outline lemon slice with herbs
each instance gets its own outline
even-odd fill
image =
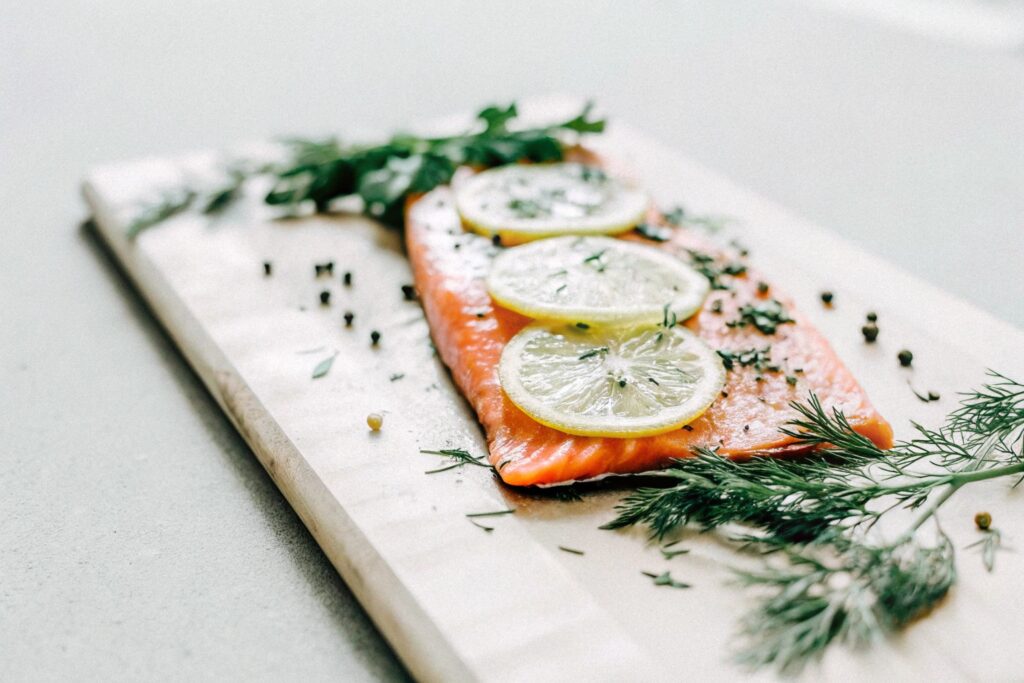
[[[606,237],[557,237],[507,249],[495,257],[487,281],[488,290],[496,303],[532,318],[584,323],[651,323],[662,321],[667,311],[681,320],[688,318],[701,307],[711,288],[708,279],[675,257],[651,247]]]
[[[512,402],[538,422],[569,434],[623,438],[655,435],[677,429],[700,417],[721,393],[726,374],[719,356],[697,337],[682,327],[649,326],[635,327],[599,327],[582,329],[577,325],[533,323],[512,338],[503,351],[498,369],[501,385]]]
[[[649,203],[647,195],[641,190],[609,176],[597,168],[576,163],[553,163],[549,164],[514,164],[483,171],[473,176],[456,188],[455,201],[464,224],[474,231],[490,236],[499,234],[504,244],[513,244],[549,236],[565,234],[615,234],[630,230],[643,220]]]

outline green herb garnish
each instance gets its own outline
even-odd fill
[[[717,351],[726,370],[731,370],[738,365],[742,367],[753,367],[758,373],[767,372],[777,372],[781,370],[779,366],[771,363],[771,346],[769,345],[760,349],[754,348],[732,351],[723,349]]]
[[[482,467],[491,468],[491,465],[484,461],[484,456],[474,456],[464,449],[452,449],[430,450],[421,449],[419,453],[443,456],[452,459],[452,464],[438,468],[429,470],[424,473],[431,474],[445,471],[460,467],[464,465],[474,465]]]
[[[683,589],[690,588],[692,585],[674,580],[668,570],[660,574],[657,574],[649,572],[640,572],[644,575],[651,578],[655,586],[669,586],[675,588]]]
[[[579,360],[584,360],[609,352],[609,347],[598,347],[585,352],[578,357]]]
[[[304,205],[312,205],[317,212],[327,212],[334,200],[351,196],[361,197],[365,213],[393,226],[402,226],[405,200],[414,193],[425,192],[450,181],[456,168],[461,165],[491,167],[524,161],[547,162],[563,160],[565,148],[581,135],[603,132],[605,121],[592,116],[592,106],[588,104],[573,118],[546,126],[517,130],[509,127],[519,114],[514,103],[505,107],[491,106],[478,112],[478,130],[454,136],[428,137],[400,134],[381,145],[346,145],[334,138],[320,139],[293,138],[284,140],[285,159],[277,163],[256,165],[237,160],[227,169],[228,183],[207,193],[202,208],[207,213],[221,210],[238,195],[244,182],[253,176],[269,176],[273,185],[265,197],[266,204],[285,207],[295,214]],[[196,188],[183,187],[169,192],[157,202],[141,211],[128,228],[132,236],[170,216],[190,208],[200,193]]]
[[[320,361],[315,367],[312,373],[312,378],[317,379],[327,375],[331,369],[334,361],[338,354],[336,350],[332,355]]]
[[[778,300],[771,300],[754,302],[743,305],[739,310],[739,318],[726,324],[730,327],[743,327],[751,325],[764,334],[774,334],[777,330],[778,325],[796,322],[789,317],[783,306]]]
[[[472,513],[468,513],[465,515],[467,518],[471,518],[497,516],[508,514],[513,514],[517,510],[509,508],[510,509],[499,510],[495,511]]]
[[[919,531],[960,488],[984,480],[1011,477],[1016,485],[1024,476],[1024,385],[992,372],[991,383],[967,395],[943,428],[935,431],[916,424],[917,437],[884,451],[855,431],[839,410],[827,411],[813,394],[806,404],[791,404],[799,416],[783,431],[799,445],[826,450],[800,459],[755,458],[745,463],[733,462],[704,447],[692,458],[677,461],[661,474],[676,482],[670,488],[641,488],[628,495],[617,508],[618,514],[605,528],[646,525],[656,539],[690,524],[705,531],[736,523],[750,531],[732,538],[744,545],[775,552],[762,570],[738,572],[741,582],[767,594],[742,624],[746,642],[739,658],[747,664],[795,672],[835,641],[852,646],[868,645],[935,607],[956,580],[953,546],[939,529],[933,542],[919,540]],[[902,532],[885,539],[875,524],[899,507],[916,512]],[[999,538],[982,538],[985,566],[993,564]]]

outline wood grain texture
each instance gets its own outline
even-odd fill
[[[728,661],[736,621],[750,605],[749,596],[728,584],[728,567],[744,561],[714,534],[682,536],[691,554],[667,562],[641,533],[599,531],[621,493],[609,491],[567,503],[500,488],[481,467],[424,475],[440,462],[418,450],[457,447],[484,453],[480,429],[433,354],[420,307],[403,299],[400,286],[412,281],[398,235],[358,216],[278,221],[258,201],[259,190],[216,221],[184,214],[128,242],[123,233],[137,201],[212,163],[210,154],[175,160],[147,160],[95,169],[83,189],[105,240],[162,323],[413,674],[424,680],[732,680],[741,672]],[[635,174],[665,204],[682,203],[694,212],[730,215],[755,264],[794,297],[861,381],[876,406],[904,436],[910,418],[934,426],[954,404],[954,392],[980,384],[986,366],[1024,378],[1023,333],[905,274],[672,153],[628,127],[615,125],[595,144]],[[949,678],[1006,679],[1018,677],[1021,661],[1016,635],[1024,631],[1024,617],[1014,607],[1020,554],[1004,552],[990,575],[972,550],[959,552],[960,583],[940,609],[899,637],[864,654],[834,650],[806,676],[833,680]],[[1024,500],[1000,483],[967,489],[951,501],[941,520],[959,549],[974,540],[973,513],[988,509],[1012,546],[1024,521]],[[655,586],[639,572],[668,570],[695,586],[688,591]],[[864,346],[858,329],[867,310],[879,313],[880,342]],[[509,507],[517,514],[486,519],[492,533],[473,526],[464,515]],[[549,118],[569,104],[549,99],[524,107],[530,117]],[[908,379],[919,390],[941,392],[939,403],[922,404],[909,392]],[[916,353],[913,371],[899,368],[894,355],[905,346]],[[313,263],[335,260],[335,277],[314,279]],[[372,434],[364,424],[368,412],[385,412],[384,429]],[[315,364],[339,351],[329,375],[312,380]],[[837,293],[833,311],[818,306],[818,292],[827,288]],[[345,329],[340,318],[347,309],[357,315],[353,329]],[[318,292],[332,290],[331,306],[320,306]],[[368,343],[373,328],[383,333],[379,349]],[[353,286],[342,286],[340,272],[353,271]],[[273,276],[263,276],[262,261],[274,262]],[[585,551],[582,556],[559,551],[559,544]]]

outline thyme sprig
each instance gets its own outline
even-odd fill
[[[226,171],[227,181],[223,186],[209,190],[185,187],[170,190],[151,206],[144,207],[129,228],[129,234],[135,234],[193,206],[200,195],[204,195],[202,210],[206,214],[221,210],[237,197],[244,182],[253,176],[269,176],[272,186],[263,200],[270,205],[287,207],[294,214],[304,205],[311,205],[319,212],[327,212],[335,200],[352,196],[361,197],[364,212],[390,225],[402,227],[405,199],[412,194],[427,191],[450,181],[457,167],[464,165],[490,167],[524,161],[542,162],[562,160],[567,148],[585,134],[602,132],[606,121],[594,117],[589,103],[574,117],[546,126],[518,129],[512,126],[518,115],[517,104],[486,107],[477,114],[478,125],[471,131],[453,136],[429,137],[399,134],[382,144],[360,145],[343,143],[337,139],[290,138],[283,140],[284,159],[267,164],[234,159]]]
[[[919,539],[921,529],[960,488],[979,481],[1009,477],[1019,484],[1024,472],[1024,385],[994,372],[991,381],[979,390],[966,395],[941,430],[914,424],[916,436],[885,452],[854,429],[840,410],[826,410],[816,397],[791,405],[799,414],[784,431],[800,446],[823,448],[818,454],[792,460],[756,457],[745,464],[728,460],[709,449],[699,449],[694,458],[679,460],[662,474],[675,483],[667,488],[641,488],[628,495],[617,507],[618,515],[605,528],[645,525],[656,539],[690,524],[706,531],[733,524],[742,529],[732,540],[772,553],[763,570],[738,572],[739,581],[766,594],[742,624],[746,643],[738,658],[751,666],[774,666],[784,671],[796,671],[836,641],[852,646],[868,645],[936,606],[956,580],[953,545],[941,531],[929,544]],[[875,527],[881,519],[900,508],[911,511],[912,518],[902,533],[887,541]],[[1000,537],[989,535],[983,539],[982,555],[987,567],[993,564]]]

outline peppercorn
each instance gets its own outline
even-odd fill
[[[494,234],[492,237],[492,245],[497,247],[502,246],[502,242],[500,234]]]
[[[712,313],[718,314],[722,313],[722,299],[717,299],[713,301],[710,309]]]
[[[873,323],[868,323],[861,328],[862,333],[866,343],[874,343],[878,337],[879,329],[877,325]]]
[[[346,286],[351,286],[352,282],[352,272],[346,271],[343,275],[343,284]]]
[[[820,295],[821,300],[826,306],[830,306],[832,303],[834,298],[834,294],[830,291],[823,291]]]
[[[321,305],[329,305],[330,301],[331,291],[325,290],[320,292],[319,297]]]
[[[351,311],[345,312],[343,317],[345,322],[345,327],[351,327],[353,323],[354,318],[354,314]]]
[[[383,415],[379,413],[372,413],[367,416],[367,424],[371,431],[377,432],[381,430],[383,423]]]
[[[870,312],[866,314],[866,320],[869,322],[876,322],[878,317],[876,313],[874,312]]]
[[[992,518],[989,512],[980,512],[975,515],[974,520],[976,525],[979,530],[988,530],[991,526]]]
[[[768,293],[769,289],[769,285],[765,282],[762,281],[757,283],[757,290],[760,295],[764,295]]]
[[[378,345],[381,338],[381,332],[374,330],[370,333],[371,345],[376,346]]]
[[[263,262],[263,268],[265,276],[270,276],[272,273],[272,262]]]
[[[904,349],[898,352],[897,358],[901,366],[906,367],[910,367],[913,360],[913,356],[912,352],[906,349]]]
[[[406,301],[411,301],[415,300],[416,294],[414,286],[409,284],[406,284],[401,286],[403,296]]]

